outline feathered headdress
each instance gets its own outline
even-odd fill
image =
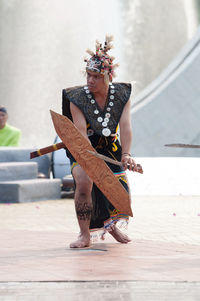
[[[87,70],[99,73],[103,75],[107,75],[109,76],[109,80],[112,81],[112,78],[116,76],[114,69],[120,65],[116,64],[113,64],[113,60],[116,59],[112,56],[109,56],[108,51],[113,48],[113,43],[112,45],[113,37],[114,36],[109,36],[107,35],[104,43],[104,47],[97,39],[96,42],[96,52],[94,52],[89,49],[86,50],[87,53],[91,55],[91,59],[86,59],[83,61],[87,62],[86,69]]]

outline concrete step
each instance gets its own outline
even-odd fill
[[[36,162],[8,162],[4,163],[0,163],[0,181],[11,181],[20,180],[33,179],[37,178],[38,168],[38,166]]]
[[[58,199],[62,198],[61,197],[61,180],[59,179],[33,179],[29,180],[25,180],[11,181],[0,182],[0,203],[14,203],[27,202],[43,200]]]
[[[44,155],[40,157],[35,158],[31,160],[30,157],[30,152],[37,150],[32,148],[12,147],[0,147],[0,162],[36,162],[38,165],[38,171],[41,173],[45,174],[46,177],[49,177],[50,173],[51,165],[51,154],[47,155]]]

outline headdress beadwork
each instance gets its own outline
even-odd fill
[[[105,42],[104,43],[104,47],[97,39],[96,42],[96,53],[95,53],[89,49],[87,49],[87,53],[91,55],[91,59],[85,59],[85,62],[87,62],[86,69],[87,70],[99,73],[103,75],[107,75],[109,76],[109,80],[112,81],[112,78],[116,76],[114,70],[114,69],[120,65],[116,64],[113,64],[114,57],[109,55],[107,52],[114,47],[113,46],[112,42],[113,40],[113,36],[106,36]]]

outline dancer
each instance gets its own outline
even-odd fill
[[[87,84],[84,86],[69,88],[63,90],[63,114],[72,120],[82,134],[100,154],[105,155],[123,163],[123,168],[113,164],[107,163],[115,175],[128,192],[129,191],[125,170],[128,168],[133,171],[137,171],[137,166],[135,161],[131,154],[132,133],[130,107],[131,109],[130,93],[131,95],[131,84],[127,83],[112,83],[115,73],[115,69],[119,65],[113,63],[114,58],[107,53],[112,47],[112,37],[107,36],[103,46],[99,41],[96,41],[96,51],[87,50],[91,57],[85,60],[86,64],[86,70]],[[109,232],[119,243],[128,243],[130,240],[128,236],[120,230],[118,225],[123,223],[128,224],[128,216],[119,212],[100,191],[69,152],[67,150],[67,154],[71,161],[72,173],[76,185],[75,194],[75,208],[80,229],[80,233],[77,240],[69,245],[72,248],[84,248],[90,246],[92,237],[93,239],[98,233],[103,240],[105,232]],[[120,130],[120,141],[119,139],[118,130]]]

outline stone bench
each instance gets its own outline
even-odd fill
[[[48,179],[50,175],[51,165],[51,155],[43,155],[43,156],[32,159],[30,159],[30,152],[37,150],[32,148],[11,147],[0,147],[0,162],[36,162],[38,165],[38,172],[43,173]]]
[[[36,162],[8,162],[4,163],[0,163],[0,181],[10,181],[21,180],[32,179],[37,178],[38,170],[38,166]]]
[[[0,184],[0,203],[8,203],[12,202],[13,203],[26,202],[46,200],[55,199],[60,199],[61,195],[61,180],[59,179],[30,179],[28,180],[6,181],[1,181]]]

